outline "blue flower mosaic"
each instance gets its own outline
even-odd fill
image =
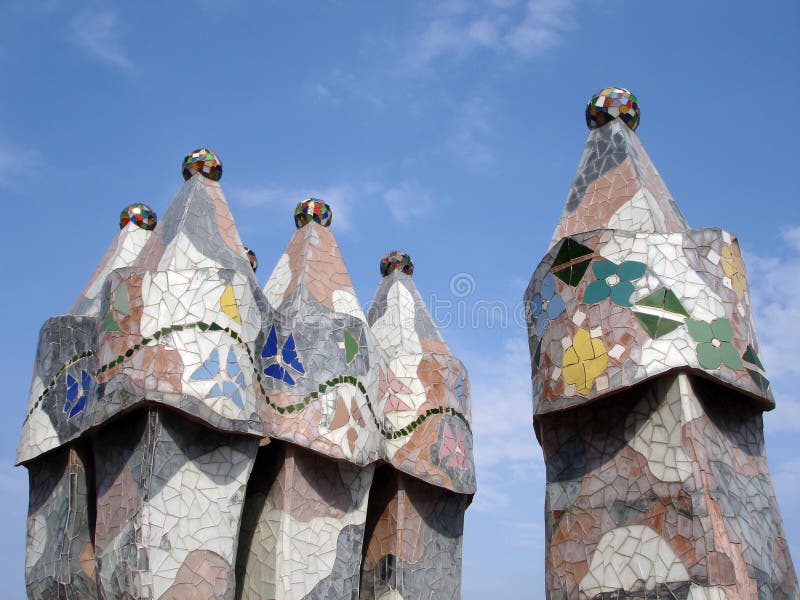
[[[282,346],[280,360],[278,358],[278,340],[275,325],[273,324],[261,353],[262,358],[267,359],[273,359],[277,361],[269,365],[264,369],[264,374],[278,380],[280,380],[290,385],[294,385],[295,381],[289,371],[289,367],[301,375],[305,373],[304,367],[298,356],[293,338],[293,334],[290,334]]]
[[[64,413],[68,413],[68,418],[71,418],[82,411],[86,405],[90,388],[92,383],[92,377],[86,370],[81,371],[80,381],[68,373],[66,376],[66,382],[67,386],[66,399],[63,410]]]
[[[555,280],[552,274],[548,273],[542,282],[540,291],[535,294],[530,302],[530,306],[531,316],[535,325],[538,338],[541,339],[549,325],[550,321],[555,319],[561,315],[565,309],[565,305],[563,300],[560,295],[555,293]]]
[[[235,354],[233,346],[229,346],[226,363],[224,372],[220,366],[218,350],[214,349],[209,358],[191,375],[190,380],[211,380],[215,382],[208,395],[210,397],[225,397],[230,398],[232,402],[240,408],[244,408],[242,393],[245,388],[244,376]]]

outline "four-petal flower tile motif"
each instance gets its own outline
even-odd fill
[[[63,409],[63,413],[68,413],[68,417],[70,418],[81,412],[85,408],[89,392],[92,382],[92,377],[86,370],[81,370],[80,381],[68,373],[66,376],[66,383],[67,387],[66,396],[66,400]]]
[[[697,356],[701,366],[707,369],[718,369],[723,363],[728,367],[735,370],[743,369],[743,364],[738,352],[732,343],[733,337],[733,331],[730,321],[721,317],[710,322],[701,321],[689,319],[686,321],[689,332],[693,339],[697,342]]]
[[[558,317],[564,312],[565,308],[564,302],[560,295],[556,293],[555,279],[551,273],[548,273],[543,280],[540,290],[532,298],[529,305],[530,315],[534,322],[538,338],[541,339],[550,322]]]
[[[565,350],[562,361],[562,369],[564,381],[568,384],[575,385],[577,392],[582,395],[588,395],[596,378],[605,370],[608,360],[607,352],[603,341],[598,337],[592,337],[587,329],[579,329],[573,338],[572,345]]]
[[[609,297],[614,304],[626,307],[631,307],[630,297],[634,291],[634,286],[632,282],[640,278],[645,274],[646,264],[635,261],[626,261],[618,265],[608,261],[602,260],[594,262],[592,270],[596,280],[591,282],[584,291],[583,302],[588,304],[597,303]]]
[[[264,374],[275,379],[280,380],[290,385],[294,385],[295,381],[289,371],[290,368],[301,375],[305,374],[305,370],[296,350],[293,334],[289,334],[281,349],[280,359],[278,356],[278,339],[275,325],[273,324],[261,353],[262,358],[276,361],[264,368]]]
[[[215,382],[208,394],[209,397],[229,397],[233,403],[240,408],[244,408],[242,393],[245,388],[244,376],[235,354],[233,345],[228,347],[225,369],[221,368],[218,349],[214,349],[208,359],[190,375],[192,380],[208,380]]]

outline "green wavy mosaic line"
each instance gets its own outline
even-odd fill
[[[428,418],[436,414],[450,414],[460,419],[471,433],[470,424],[464,414],[452,408],[444,407],[431,408],[400,430],[392,431],[385,428],[378,420],[365,386],[353,376],[341,375],[333,378],[318,386],[318,390],[307,394],[300,403],[280,407],[270,399],[263,385],[262,376],[248,344],[244,342],[236,331],[213,322],[209,324],[204,322],[199,322],[192,324],[164,327],[147,337],[143,337],[139,342],[112,360],[92,372],[92,376],[96,378],[101,374],[118,366],[142,348],[168,334],[186,329],[198,328],[202,331],[220,331],[226,334],[245,349],[256,379],[258,387],[267,405],[280,414],[298,412],[303,410],[329,388],[344,383],[355,385],[364,396],[374,423],[382,435],[387,439],[394,439],[409,435]],[[60,368],[37,399],[24,421],[26,422],[43,399],[56,385],[59,378],[68,367],[83,359],[95,355],[94,351],[88,350],[83,353],[74,356]]]

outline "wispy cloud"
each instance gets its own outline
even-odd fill
[[[21,178],[32,172],[39,160],[39,156],[37,152],[28,149],[22,148],[0,137],[0,186],[5,187],[14,187],[16,182]]]
[[[490,104],[484,97],[474,97],[465,101],[457,111],[453,120],[453,131],[448,144],[451,150],[458,154],[463,160],[472,165],[479,165],[491,162],[493,157],[488,140],[492,133]]]
[[[347,232],[354,227],[357,206],[380,200],[384,202],[392,218],[399,223],[407,223],[423,217],[429,212],[434,203],[434,193],[413,181],[409,181],[390,186],[374,182],[367,182],[355,184],[335,184],[323,186],[279,186],[259,185],[247,187],[231,188],[229,194],[232,200],[247,207],[272,206],[289,211],[299,202],[310,197],[319,198],[330,204],[337,228]]]
[[[133,64],[122,47],[118,25],[118,18],[116,14],[108,9],[102,11],[84,12],[74,17],[69,23],[70,33],[72,41],[84,50],[94,59],[122,68],[130,68]]]
[[[364,186],[356,186],[347,184],[337,185],[301,187],[299,186],[277,186],[259,185],[247,187],[233,188],[230,195],[233,201],[248,207],[271,206],[281,210],[285,209],[287,215],[300,202],[308,198],[319,198],[331,205],[334,220],[337,228],[346,231],[351,230],[353,226],[353,207],[359,200],[364,191]]]
[[[529,59],[538,57],[543,55],[560,44],[564,34],[576,28],[576,22],[573,17],[574,5],[573,0],[533,0],[527,3],[525,15],[522,21],[512,27],[503,40],[512,51],[522,58]]]
[[[391,187],[383,191],[383,197],[394,220],[398,222],[404,223],[421,218],[429,213],[434,203],[434,196],[432,192],[420,186],[415,182],[404,182],[397,186]]]
[[[334,69],[324,80],[311,82],[305,85],[304,91],[307,96],[318,101],[325,102],[337,105],[343,102],[355,101],[364,103],[374,110],[379,111],[385,107],[386,102],[382,95],[382,85],[386,86],[385,73],[381,72],[377,77],[363,74],[357,75],[352,72],[340,69]]]
[[[518,334],[503,343],[502,356],[490,362],[488,368],[480,367],[471,371],[471,397],[479,400],[473,403],[473,421],[476,429],[475,434],[478,439],[476,457],[480,467],[486,469],[501,463],[528,462],[540,461],[541,457],[536,448],[532,424],[532,395],[530,381],[530,363],[529,350],[523,333],[521,329]],[[476,356],[466,360],[467,364],[480,365],[487,364],[484,356]]]
[[[508,54],[522,60],[528,60],[543,56],[561,43],[565,34],[577,27],[575,17],[575,0],[533,0],[520,4],[512,0],[496,0],[487,2],[448,2],[448,10],[437,9],[422,31],[417,33],[406,46],[410,49],[405,57],[405,67],[410,70],[428,70],[437,60],[445,58],[463,59],[482,50]]]
[[[782,244],[775,245],[775,253],[770,256],[748,254],[745,258],[748,271],[750,292],[761,355],[772,383],[780,418],[765,417],[765,422],[771,431],[784,430],[800,430],[800,398],[796,392],[795,382],[800,375],[800,362],[797,351],[797,341],[800,337],[800,226],[788,226],[781,233]]]
[[[510,502],[508,494],[511,487],[507,480],[544,482],[544,464],[532,427],[532,399],[529,375],[530,371],[529,350],[521,330],[519,334],[505,341],[502,347],[502,355],[487,363],[484,356],[462,356],[466,363],[474,366],[470,369],[472,408],[476,465],[480,486],[475,502],[476,509],[491,511],[505,508]]]
[[[338,104],[339,100],[338,97],[334,96],[329,86],[319,81],[310,83],[305,86],[305,94],[315,99],[333,102]]]

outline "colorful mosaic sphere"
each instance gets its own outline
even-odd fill
[[[635,131],[639,124],[640,118],[640,110],[636,96],[625,88],[605,88],[594,94],[587,104],[585,115],[587,124],[590,129],[598,128],[617,118],[623,121],[630,129]]]
[[[298,229],[304,226],[313,220],[322,226],[329,227],[332,219],[332,212],[330,206],[322,200],[314,198],[310,198],[297,205],[294,215],[295,223]]]
[[[222,176],[222,163],[219,157],[212,151],[206,148],[201,148],[193,151],[184,158],[182,165],[182,171],[184,179],[189,180],[194,174],[198,173],[214,181],[219,181]]]
[[[249,261],[254,272],[256,272],[258,267],[258,261],[255,252],[246,246],[244,246],[245,253]]]
[[[414,267],[413,261],[407,253],[399,251],[391,251],[384,256],[380,263],[380,270],[383,277],[387,276],[396,270],[398,270],[410,276],[413,275]]]
[[[132,221],[137,226],[146,230],[153,230],[157,223],[157,216],[153,209],[142,203],[135,203],[127,205],[121,212],[119,222],[121,230]]]

